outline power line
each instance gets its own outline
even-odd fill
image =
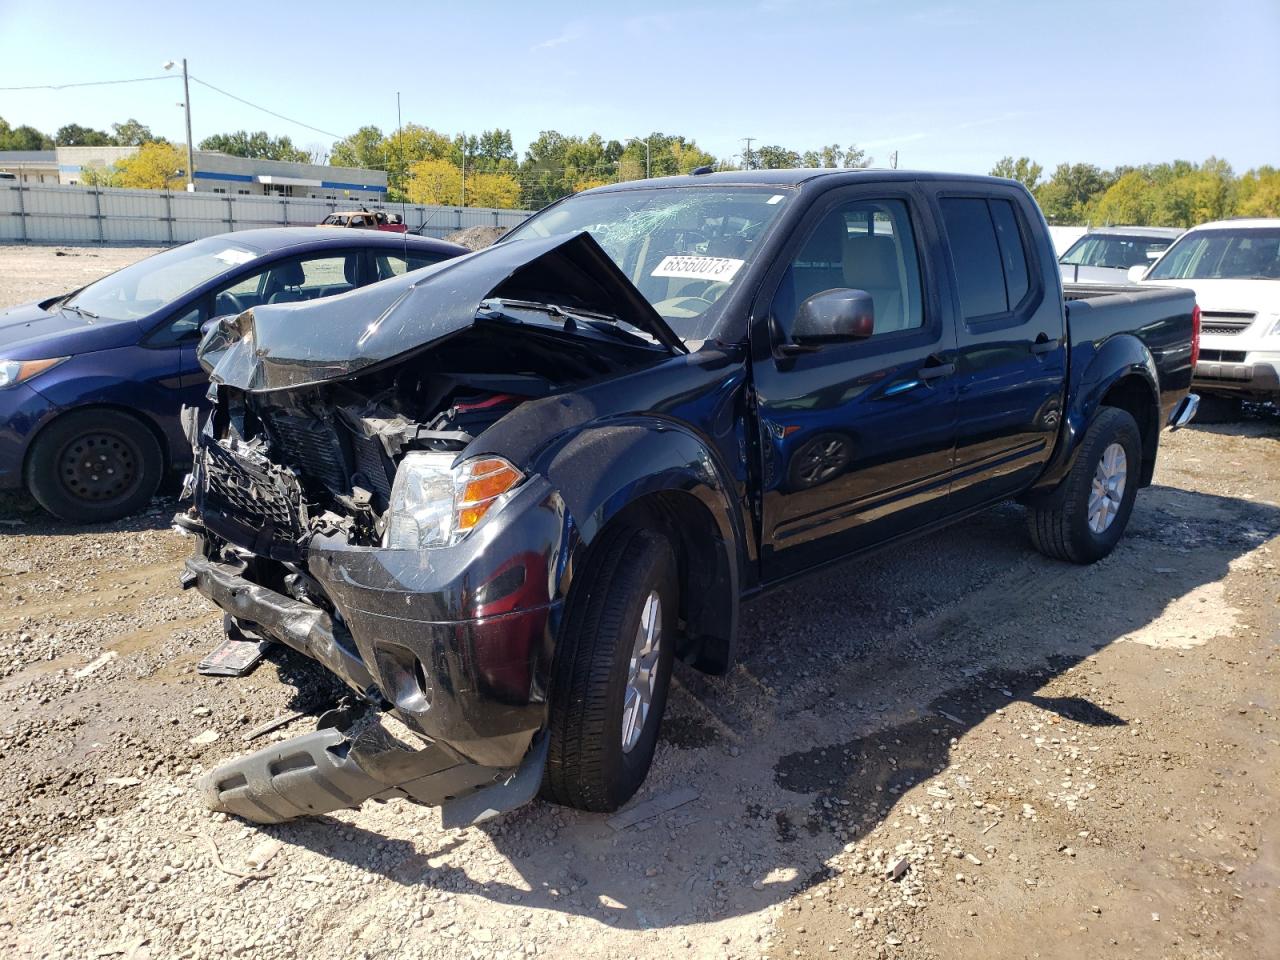
[[[190,79],[203,86],[248,106],[288,122],[325,135],[336,140],[341,140],[345,139],[344,135],[336,134],[297,120],[274,111],[226,91],[191,74]]]
[[[0,87],[0,91],[64,90],[65,89],[87,87],[113,85],[176,79],[173,75],[165,74],[154,76],[125,79],[82,82],[23,86],[12,86]]]

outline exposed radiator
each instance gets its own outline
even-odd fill
[[[306,479],[321,483],[332,493],[342,495],[350,493],[350,471],[337,430],[330,421],[271,413],[267,421],[274,442],[273,459],[295,468]]]

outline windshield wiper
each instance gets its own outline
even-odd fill
[[[488,305],[496,304],[499,309],[495,311],[490,307],[491,313],[506,317],[505,310],[510,309],[535,311],[565,321],[565,329],[571,331],[581,324],[631,343],[642,342],[647,345],[658,342],[645,331],[612,314],[577,308],[571,308],[552,303],[501,298],[490,298],[481,303],[482,310]],[[623,330],[621,326],[626,326],[629,330]]]
[[[99,318],[99,314],[93,312],[74,304],[64,303],[63,308],[74,312],[84,318],[92,320]]]

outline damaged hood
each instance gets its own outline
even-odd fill
[[[648,333],[674,353],[687,352],[682,342],[588,232],[571,235],[500,243],[479,252],[324,300],[258,306],[213,326],[199,346],[198,357],[214,382],[251,392],[291,389],[354,376],[365,369],[421,349],[473,325],[484,301],[494,298],[533,301],[606,314]]]

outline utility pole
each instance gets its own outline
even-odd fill
[[[184,92],[184,100],[182,104],[185,112],[187,163],[186,179],[188,192],[194,192],[194,148],[192,140],[192,133],[190,99],[187,59],[183,58],[181,62]],[[165,70],[169,70],[175,65],[173,61],[169,61],[163,65]]]
[[[745,168],[748,170],[752,169],[751,152],[751,145],[755,138],[753,137],[747,137],[742,139],[746,142],[745,159]]]

